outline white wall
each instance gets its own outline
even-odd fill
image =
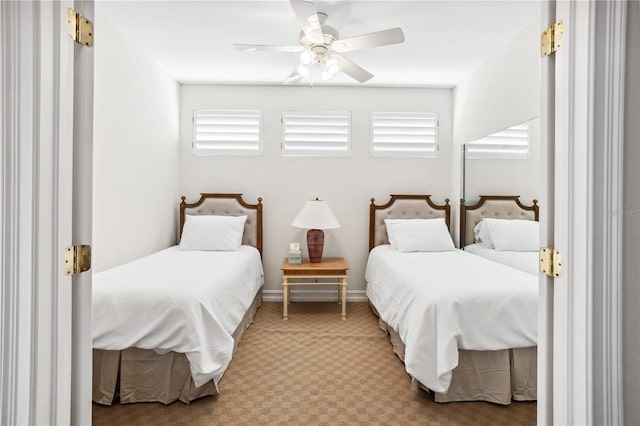
[[[627,95],[626,99],[624,165],[624,216],[623,301],[623,350],[624,376],[623,380],[624,402],[624,415],[625,425],[640,425],[640,405],[637,400],[640,393],[640,308],[640,286],[638,277],[640,277],[640,262],[638,262],[640,250],[640,183],[640,173],[638,169],[640,162],[640,144],[638,138],[640,131],[640,4],[636,2],[629,2],[627,24],[627,59],[625,88]]]
[[[157,64],[100,17],[100,2],[96,6],[96,24],[101,29],[96,37],[95,52],[94,137],[93,270],[97,272],[164,248],[174,243],[177,217],[179,166],[179,99],[180,85],[161,70]]]
[[[258,196],[264,198],[264,245],[265,291],[280,290],[281,276],[279,268],[291,242],[298,241],[306,248],[305,232],[291,226],[291,222],[307,200],[317,196],[327,201],[341,225],[339,229],[325,231],[325,256],[344,256],[349,265],[349,290],[351,296],[364,295],[364,272],[368,250],[368,210],[371,196],[379,202],[386,202],[390,193],[431,193],[437,203],[450,196],[451,180],[450,166],[451,162],[452,116],[451,89],[405,89],[356,87],[222,86],[184,85],[181,92],[180,165],[180,192],[194,202],[200,192],[241,192],[248,202],[255,203]],[[191,155],[192,111],[196,109],[258,109],[263,111],[264,151],[262,157],[205,157]],[[282,110],[346,110],[352,112],[352,156],[347,158],[318,158],[282,157],[280,152]],[[425,111],[438,113],[440,120],[440,150],[438,159],[405,159],[373,158],[369,156],[369,115],[371,111]]]
[[[452,193],[456,201],[456,213],[459,202],[461,184],[460,177],[460,145],[535,118],[539,116],[540,106],[540,55],[539,50],[540,22],[537,18],[513,39],[477,67],[468,78],[454,88],[454,109],[453,136],[454,144],[452,166]],[[482,183],[477,183],[470,188],[476,194],[466,191],[467,199],[472,199],[472,195],[510,194],[523,196],[525,201],[538,197],[539,155],[539,147],[534,145],[530,160],[478,160],[466,161],[473,178],[483,174],[481,170],[491,170]],[[457,213],[452,216],[457,219]],[[458,228],[456,223],[454,230]]]

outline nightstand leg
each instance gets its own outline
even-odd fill
[[[283,281],[283,320],[287,320],[288,318],[288,300],[289,296],[288,292],[289,290],[288,281],[286,277]]]
[[[341,279],[342,286],[341,290],[342,294],[342,319],[345,320],[346,318],[346,303],[347,287],[347,283],[346,278],[342,278],[344,279]]]

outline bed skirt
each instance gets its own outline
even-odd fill
[[[169,404],[177,400],[187,403],[203,396],[219,395],[219,391],[213,380],[197,388],[193,383],[188,359],[184,353],[170,352],[161,355],[151,349],[128,348],[123,350],[109,350],[93,349],[93,381],[92,398],[94,402],[105,405],[111,405],[118,396],[121,403],[158,402]],[[243,334],[253,321],[254,316],[262,300],[262,288],[256,295],[251,305],[233,334],[234,342],[234,353]]]
[[[439,402],[484,401],[505,405],[510,404],[512,400],[521,401],[532,401],[537,399],[537,346],[527,348],[517,348],[493,351],[481,351],[459,350],[459,364],[453,371],[451,385],[446,393],[434,392],[434,401]],[[381,319],[375,307],[369,303],[372,310],[379,320],[379,327],[388,334],[395,353],[404,363],[405,346],[397,332]],[[419,383],[414,382],[420,387],[430,392],[427,387]]]

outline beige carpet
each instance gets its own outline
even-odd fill
[[[515,402],[509,406],[478,402],[440,404],[434,402],[432,396],[423,391],[410,392],[410,380],[401,361],[396,357],[386,336],[377,326],[377,320],[366,303],[348,303],[348,320],[340,320],[340,306],[335,303],[310,303],[298,302],[290,305],[289,321],[281,320],[281,303],[265,303],[259,308],[253,325],[247,330],[229,367],[220,383],[222,396],[202,398],[188,405],[178,402],[166,406],[156,403],[120,405],[117,401],[111,408],[93,404],[93,421],[95,425],[154,424],[188,425],[275,424],[285,425],[322,424],[328,425],[379,424],[418,425],[436,424],[495,425],[536,424],[536,402]]]

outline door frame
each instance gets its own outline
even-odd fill
[[[553,153],[547,153],[554,166],[553,185],[543,185],[543,199],[549,199],[548,191],[553,191],[552,217],[553,225],[552,235],[542,235],[544,241],[562,252],[563,274],[553,282],[552,316],[541,306],[540,311],[543,335],[541,344],[545,345],[541,362],[542,392],[545,397],[539,401],[539,424],[623,424],[622,361],[622,201],[624,87],[626,2],[577,2],[559,1],[555,5],[555,19],[564,21],[562,46],[543,68],[554,81],[552,85],[554,100],[542,104],[542,114],[555,129],[544,132],[552,139]],[[542,277],[541,289],[548,290],[550,284]],[[548,333],[548,320],[553,322],[552,337]],[[552,360],[547,357],[549,346],[553,348]],[[547,379],[552,370],[552,383]],[[549,408],[549,394],[552,402]]]
[[[0,20],[3,30],[2,68],[0,81],[3,97],[0,107],[2,141],[2,226],[0,230],[2,244],[1,341],[1,354],[2,387],[0,391],[0,424],[68,424],[71,399],[71,377],[72,364],[68,354],[71,348],[71,279],[64,274],[64,248],[71,245],[72,149],[72,109],[73,75],[66,72],[73,61],[73,43],[66,35],[66,9],[72,2],[3,2],[0,6]]]
[[[67,34],[67,9],[77,6],[89,11],[94,1],[59,0],[55,2],[1,2],[0,8],[3,48],[1,53],[0,84],[3,93],[0,114],[2,181],[0,243],[2,258],[0,301],[0,368],[2,379],[0,386],[0,424],[91,424],[91,364],[73,359],[72,347],[78,344],[72,333],[72,322],[77,322],[76,314],[71,312],[78,281],[64,274],[65,249],[74,243],[76,206],[91,206],[91,161],[82,170],[75,167],[78,142],[89,128],[89,138],[83,142],[90,145],[92,122],[84,120],[84,132],[79,132],[73,103],[92,94],[78,84],[78,75],[74,75],[74,65],[78,56],[76,45]],[[90,315],[83,319],[83,327],[90,329],[91,286],[81,290],[90,297],[84,308]],[[83,378],[84,388],[78,392],[72,380],[73,373]],[[77,192],[77,180],[88,181],[89,192]],[[91,343],[82,343],[90,357]],[[81,78],[93,81],[92,73]],[[89,242],[91,217],[89,209]],[[92,106],[92,99],[83,104]]]

